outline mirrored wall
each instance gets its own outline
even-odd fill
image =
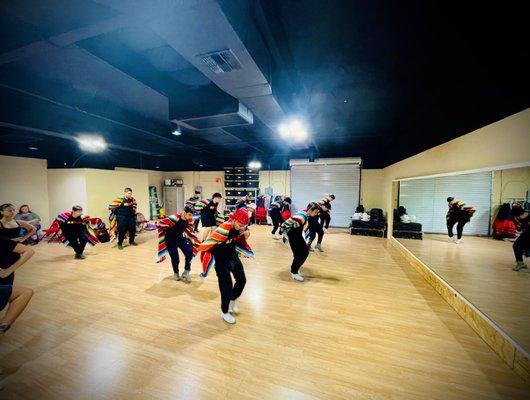
[[[411,252],[477,308],[497,324],[500,328],[526,351],[530,352],[530,260],[530,230],[528,217],[530,210],[530,166],[515,168],[401,180],[394,183],[394,213],[393,236]],[[516,248],[522,255],[523,263],[516,263],[513,243],[517,241]]]

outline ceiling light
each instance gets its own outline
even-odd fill
[[[180,126],[178,126],[177,129],[175,129],[172,133],[172,135],[177,136],[183,135],[182,134],[182,132]]]
[[[81,150],[88,153],[100,153],[106,150],[108,146],[105,140],[101,136],[95,135],[84,135],[84,134],[77,137],[76,136],[76,140]]]
[[[259,169],[263,166],[262,165],[259,161],[251,161],[248,165],[249,168],[254,169]]]
[[[36,147],[28,147],[29,150],[38,150],[38,148]]]
[[[291,139],[294,141],[299,142],[304,140],[308,137],[308,133],[304,123],[300,119],[294,118],[287,122],[281,124],[278,128],[279,133],[282,138],[287,139]]]

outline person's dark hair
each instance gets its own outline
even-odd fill
[[[320,209],[320,205],[319,204],[315,202],[312,202],[308,204],[307,208],[306,208],[308,212],[314,210],[318,210]]]
[[[222,198],[222,197],[221,193],[217,192],[213,194],[212,199],[215,198]]]
[[[185,206],[183,210],[183,212],[188,213],[193,213],[194,211],[191,207],[187,206]]]
[[[132,194],[132,189],[128,187],[126,187],[125,189],[124,187],[124,192],[131,192]]]
[[[334,200],[335,199],[335,195],[334,194],[330,194],[329,197]]]
[[[503,203],[499,208],[496,218],[497,220],[502,221],[511,219],[511,207],[509,203]]]
[[[289,197],[285,197],[283,200],[283,201],[288,203],[289,204],[293,203],[292,202],[291,198]]]
[[[0,218],[4,217],[3,216],[3,212],[6,208],[13,207],[14,207],[14,205],[10,203],[5,203],[1,205],[0,206]]]
[[[201,192],[202,191],[196,190],[195,189],[195,194],[200,194]]]
[[[81,211],[84,209],[79,205],[75,205],[72,207],[72,211]]]
[[[400,217],[407,214],[406,208],[403,206],[399,206],[397,210],[397,213],[399,217]]]
[[[21,205],[19,208],[18,214],[22,214],[22,208],[27,207],[28,209],[28,213],[32,213],[31,212],[29,205],[23,204],[25,205]]]
[[[447,202],[450,202],[454,200],[454,197],[451,197],[451,196],[447,198]]]
[[[522,215],[525,211],[520,205],[521,204],[514,204],[512,208],[511,212],[514,217],[518,217]],[[1,207],[0,209],[1,211]]]
[[[356,213],[364,213],[365,209],[363,205],[358,205],[356,209]]]

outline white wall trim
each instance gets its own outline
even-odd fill
[[[496,166],[487,167],[469,170],[460,171],[427,175],[413,177],[403,178],[396,178],[392,180],[393,182],[413,180],[430,178],[459,175],[475,173],[493,171],[504,170],[508,169],[521,168],[530,166],[530,161],[518,163]]]

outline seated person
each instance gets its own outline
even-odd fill
[[[41,223],[40,225],[41,220],[39,216],[35,213],[31,211],[28,205],[23,205],[19,208],[19,212],[14,216],[15,220],[19,221],[23,221],[35,227],[36,231],[34,235],[31,236],[28,240],[28,244],[33,244],[38,242],[40,238],[38,233],[41,228]],[[25,228],[21,231],[25,234]]]
[[[500,206],[496,217],[492,224],[493,232],[493,238],[498,240],[507,239],[512,239],[516,237],[517,231],[516,226],[514,220],[512,216],[511,207],[509,203],[505,203]]]
[[[24,221],[18,221],[14,218],[16,210],[12,203],[6,203],[1,205],[0,206],[0,236],[17,242],[22,243],[35,234],[36,230],[34,226]],[[21,233],[22,227],[27,232],[24,234]]]
[[[13,323],[24,310],[33,295],[33,291],[31,289],[14,285],[13,280],[15,270],[21,266],[33,256],[34,251],[28,247],[11,240],[0,237],[0,312],[7,306],[7,310],[5,314],[0,320],[0,338],[4,335]]]

